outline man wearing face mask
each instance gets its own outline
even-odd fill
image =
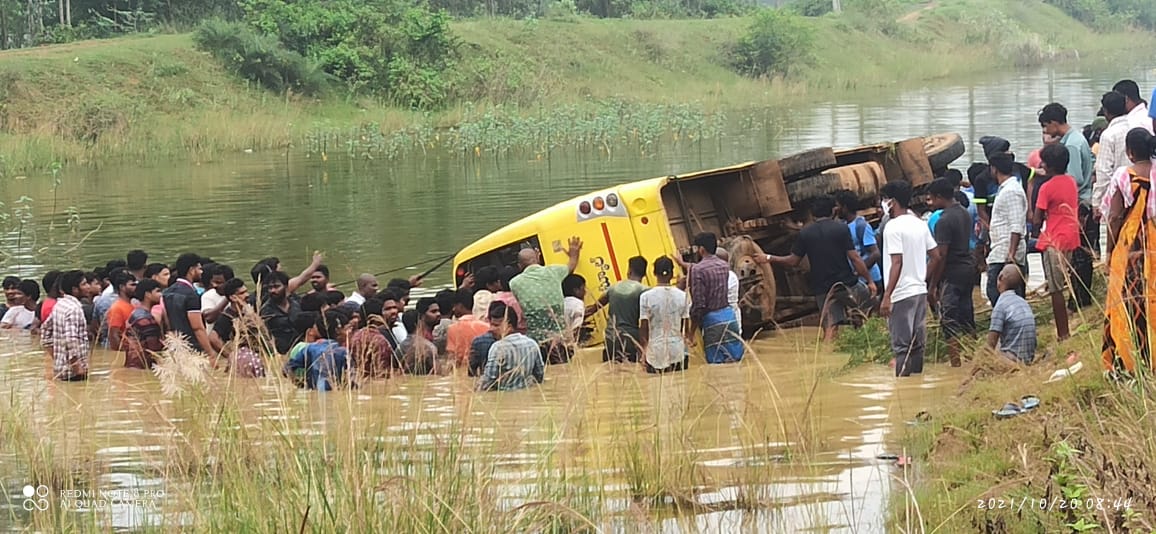
[[[895,361],[895,376],[908,376],[922,373],[926,336],[927,296],[928,290],[926,285],[928,254],[938,255],[937,244],[927,225],[909,210],[912,194],[911,185],[903,180],[886,183],[881,191],[883,209],[891,218],[883,234],[884,250],[884,275],[887,281],[886,290],[881,300],[880,315],[887,317]]]

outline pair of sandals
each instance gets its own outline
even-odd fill
[[[1039,398],[1034,395],[1026,395],[1021,398],[1020,403],[1008,402],[1002,408],[992,411],[993,415],[998,419],[1005,419],[1017,416],[1031,411],[1039,407],[1040,403]]]

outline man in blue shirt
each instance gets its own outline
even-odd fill
[[[848,190],[843,190],[836,193],[835,197],[837,210],[836,216],[848,225],[856,251],[863,260],[873,280],[860,279],[865,285],[869,282],[874,282],[877,288],[882,289],[882,276],[879,264],[881,257],[881,253],[878,247],[874,231],[864,217],[858,215],[859,201],[855,193]]]

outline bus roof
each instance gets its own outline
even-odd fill
[[[519,241],[535,235],[539,232],[538,221],[544,216],[560,209],[569,214],[575,211],[577,203],[592,196],[603,195],[621,190],[642,191],[649,189],[656,193],[668,182],[678,180],[690,180],[745,169],[758,163],[751,161],[734,165],[678,175],[670,175],[617,185],[608,188],[579,195],[523,217],[480,238],[463,248],[455,255],[454,262],[455,266],[465,261],[489,252],[498,247]],[[620,191],[620,196],[627,195]]]

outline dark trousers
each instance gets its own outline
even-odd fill
[[[1082,227],[1081,236],[1081,247],[1072,253],[1071,262],[1071,285],[1074,299],[1069,302],[1069,306],[1073,308],[1082,308],[1091,304],[1092,300],[1090,291],[1093,279],[1093,262],[1092,251],[1098,251],[1100,246],[1100,223],[1092,217],[1091,207],[1081,204],[1079,211],[1079,216]]]
[[[985,289],[985,294],[994,308],[999,296],[997,283],[1000,272],[1007,263],[999,263],[997,264],[988,264],[987,281]],[[1021,297],[1026,298],[1024,284],[1019,287],[1015,292]],[[1018,265],[1026,281],[1028,274],[1027,265]]]

